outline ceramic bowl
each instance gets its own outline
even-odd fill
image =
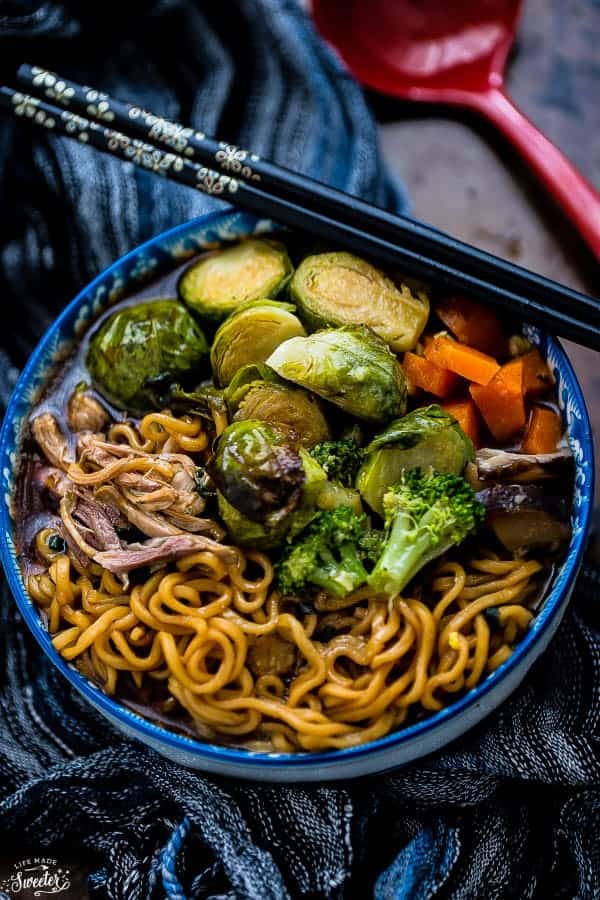
[[[18,609],[43,651],[77,691],[117,728],[183,765],[222,775],[285,782],[345,779],[392,769],[437,750],[463,734],[493,710],[516,688],[553,636],[566,609],[581,562],[590,522],[593,494],[593,449],[590,425],[582,393],[568,359],[556,341],[530,326],[523,331],[545,356],[556,378],[559,402],[567,427],[576,467],[571,540],[567,555],[539,614],[509,659],[475,688],[433,716],[370,743],[348,749],[308,754],[260,753],[208,744],[169,732],[134,713],[106,695],[70,665],[54,649],[36,609],[25,591],[13,538],[13,495],[23,427],[55,364],[69,353],[75,340],[106,307],[153,278],[169,271],[193,254],[245,236],[275,230],[275,223],[238,212],[227,211],[211,214],[164,232],[112,264],[77,296],[50,327],[34,351],[17,384],[5,417],[0,438],[2,561]]]

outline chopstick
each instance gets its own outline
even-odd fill
[[[543,328],[595,349],[600,349],[600,327],[589,311],[597,311],[597,304],[592,298],[548,281],[552,288],[546,296],[547,305],[522,293],[464,271],[460,265],[462,256],[452,264],[440,260],[435,256],[416,251],[402,243],[402,227],[393,241],[363,229],[360,217],[355,225],[347,219],[339,221],[309,204],[310,196],[301,204],[265,191],[261,182],[255,179],[246,181],[202,165],[179,153],[167,152],[153,144],[97,121],[66,110],[40,99],[4,86],[0,88],[0,106],[39,127],[78,141],[185,185],[234,203],[260,216],[275,220],[294,229],[300,229],[331,243],[374,258],[384,265],[397,268],[489,302],[498,308],[539,325]],[[106,117],[106,108],[99,110],[97,102],[93,111],[98,118]],[[565,300],[570,301],[570,311],[565,310]],[[555,301],[557,291],[559,296],[556,306],[549,304]],[[525,276],[538,277],[521,269]],[[347,203],[353,203],[355,198],[347,197]]]
[[[62,78],[55,73],[24,63],[17,69],[17,81],[30,91],[48,100],[145,142],[162,146],[208,169],[258,187],[266,194],[285,199],[323,214],[339,223],[345,223],[410,250],[419,256],[429,257],[452,268],[459,268],[465,273],[559,310],[568,315],[573,314],[574,292],[553,281],[458,240],[426,224],[382,209],[308,177],[263,159],[249,151],[221,141],[93,89]],[[586,309],[588,320],[600,323],[600,301],[578,294],[580,306],[576,318]]]

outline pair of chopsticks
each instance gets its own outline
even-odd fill
[[[16,74],[16,83],[22,90],[0,86],[0,107],[48,132],[72,138],[169,179],[204,192],[295,229],[302,230],[329,243],[370,257],[386,267],[395,268],[449,290],[459,291],[559,335],[600,350],[600,301],[459,241],[430,226],[387,211],[258,157],[250,152],[126,103],[37,67],[22,64]]]

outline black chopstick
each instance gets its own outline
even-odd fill
[[[345,223],[411,251],[419,256],[435,258],[438,263],[460,270],[476,278],[561,311],[567,315],[581,316],[585,307],[587,319],[600,324],[600,301],[569,289],[553,281],[458,240],[426,224],[382,209],[308,177],[272,163],[248,151],[168,120],[92,88],[78,84],[39,67],[23,64],[17,70],[17,81],[32,92],[72,111],[153,145],[161,145],[195,163],[234,179],[236,183],[244,182],[258,187],[265,193],[311,209],[341,223]],[[572,308],[576,296],[579,301],[577,314]]]
[[[387,266],[401,268],[407,272],[488,302],[502,310],[539,325],[545,329],[595,349],[600,349],[600,327],[588,320],[579,298],[594,302],[589,298],[571,291],[573,302],[570,314],[530,299],[526,296],[470,275],[456,266],[451,266],[362,230],[359,226],[337,221],[320,212],[264,192],[255,184],[247,183],[199,165],[180,155],[162,150],[154,145],[10,88],[0,86],[0,105],[16,116],[52,133],[68,137],[180,183],[239,205],[261,216],[309,233],[337,246],[342,246],[371,257]]]

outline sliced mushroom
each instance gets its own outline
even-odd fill
[[[478,492],[477,497],[487,508],[486,525],[506,548],[513,552],[534,547],[558,545],[568,540],[571,533],[568,517],[567,504],[564,497],[550,493],[544,488],[534,485],[512,484],[499,484]]]
[[[563,477],[569,474],[573,466],[573,457],[569,448],[565,446],[553,453],[545,454],[526,454],[491,448],[483,448],[476,452],[477,477],[483,481],[492,481],[530,482]]]

